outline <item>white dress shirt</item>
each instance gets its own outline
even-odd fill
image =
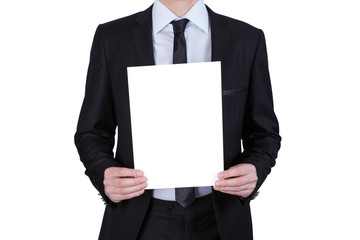
[[[173,27],[170,22],[174,20],[179,20],[186,17],[189,21],[186,27],[184,35],[185,35],[187,52],[187,63],[202,62],[211,62],[211,35],[209,18],[207,10],[203,0],[199,0],[182,18],[179,18],[158,0],[155,0],[152,11],[153,31],[153,39],[154,59],[156,65],[165,64],[173,64],[173,40],[174,38]],[[175,201],[175,189],[154,189],[152,197],[164,200]],[[195,187],[195,196],[198,197],[204,196],[211,193],[211,187]],[[186,177],[186,173],[184,173],[184,177]]]

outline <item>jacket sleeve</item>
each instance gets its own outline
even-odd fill
[[[266,46],[264,34],[260,29],[259,32],[259,36],[256,50],[252,65],[251,74],[249,84],[249,90],[246,108],[242,138],[244,150],[241,155],[241,163],[252,163],[256,168],[258,179],[257,184],[252,194],[245,200],[250,200],[257,196],[258,190],[275,164],[275,160],[280,146],[281,138],[279,134],[279,126],[277,118],[274,112],[272,92],[268,67],[268,63]]]
[[[75,135],[75,142],[80,158],[86,169],[85,174],[86,174],[107,204],[114,205],[114,203],[105,195],[103,182],[104,178],[104,172],[106,168],[120,165],[114,158],[113,150],[114,144],[114,138],[116,126],[116,121],[113,109],[113,103],[112,99],[110,75],[108,69],[106,55],[102,38],[101,27],[100,24],[96,31],[93,42],[91,51],[86,83],[85,95],[82,106]]]

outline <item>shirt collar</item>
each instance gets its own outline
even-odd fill
[[[153,7],[152,13],[153,27],[153,33],[156,34],[164,28],[168,24],[172,21],[180,19],[164,5],[158,0],[155,0]],[[207,10],[203,0],[199,0],[182,18],[186,18],[190,20],[190,22],[194,24],[200,28],[204,32],[208,33],[209,29],[209,19]]]

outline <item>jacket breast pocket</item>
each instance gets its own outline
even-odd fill
[[[225,96],[230,95],[239,94],[246,91],[246,87],[239,87],[241,88],[225,89],[224,88],[222,95]]]

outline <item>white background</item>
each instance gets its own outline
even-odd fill
[[[215,11],[247,22],[264,30],[267,42],[276,113],[279,118],[283,140],[276,167],[263,186],[257,199],[252,203],[255,240],[270,239],[284,240],[293,239],[360,239],[359,227],[360,217],[358,176],[360,164],[359,150],[360,122],[359,110],[360,50],[359,15],[357,1],[308,0],[298,1],[281,0],[271,1],[207,0],[207,4]],[[0,6],[0,183],[1,200],[0,207],[0,239],[97,239],[104,206],[84,172],[73,143],[73,136],[83,97],[87,67],[92,39],[97,25],[147,8],[153,0],[139,1],[104,0],[100,1],[44,1],[20,1],[1,1]]]

